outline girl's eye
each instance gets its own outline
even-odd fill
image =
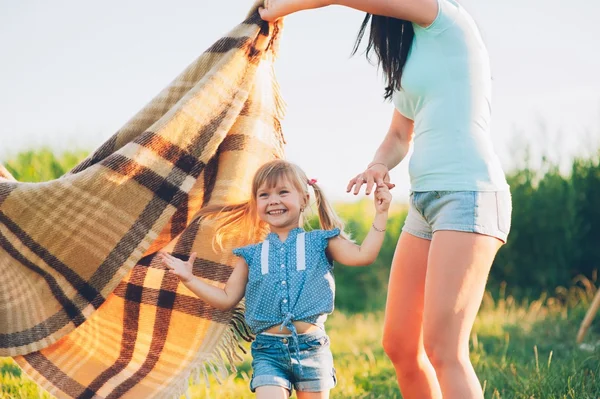
[[[279,193],[282,194],[286,194],[290,192],[287,190],[283,190]]]
[[[267,196],[267,194],[265,193],[261,193],[260,195],[259,193],[259,198],[266,198]]]

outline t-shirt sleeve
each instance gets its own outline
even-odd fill
[[[234,255],[244,258],[244,259],[248,265],[249,264],[253,251],[252,252],[253,246],[252,245],[246,246],[233,249],[232,251]]]
[[[425,31],[434,34],[438,34],[443,32],[454,25],[460,14],[459,6],[454,0],[438,0],[438,12],[435,19],[429,26],[423,27],[413,24],[417,30]]]
[[[320,245],[323,250],[327,247],[329,238],[330,239],[339,236],[340,232],[340,228],[335,228],[331,230],[321,230],[320,233],[319,241]]]

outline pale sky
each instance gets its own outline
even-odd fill
[[[183,0],[175,1],[139,0],[94,2],[69,0],[0,0],[0,161],[20,150],[47,145],[59,150],[77,148],[94,149],[107,139],[204,50],[244,19],[252,0]],[[518,153],[526,141],[560,159],[597,150],[600,146],[600,26],[597,22],[600,6],[598,0],[463,0],[462,4],[476,19],[490,53],[494,83],[492,138],[506,171],[512,169],[521,158]],[[335,6],[292,15],[286,19],[276,71],[288,108],[283,127],[287,142],[287,157],[301,166],[310,177],[317,178],[331,199],[354,199],[345,193],[346,182],[367,164],[387,130],[392,113],[392,104],[382,102],[383,85],[375,67],[368,64],[362,55],[349,58],[363,13]],[[408,192],[407,161],[391,173],[398,186],[394,194],[397,199],[404,199]]]

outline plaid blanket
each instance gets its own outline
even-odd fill
[[[201,55],[118,132],[69,173],[57,180],[36,184],[15,182],[7,171],[0,167],[0,267],[3,277],[0,281],[0,356],[11,356],[33,380],[52,394],[62,398],[144,398],[178,396],[186,391],[189,377],[207,376],[208,371],[223,375],[239,355],[239,338],[252,339],[243,322],[243,304],[228,312],[213,309],[190,292],[154,258],[158,249],[186,259],[192,251],[198,252],[193,274],[217,286],[224,286],[234,261],[230,248],[245,244],[234,237],[225,243],[224,251],[215,252],[211,244],[213,225],[195,218],[197,211],[205,205],[238,202],[248,197],[253,173],[264,161],[284,156],[280,122],[284,110],[272,69],[281,23],[264,23],[257,14],[257,3],[245,20]]]

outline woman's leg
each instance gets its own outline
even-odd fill
[[[290,396],[290,392],[285,388],[278,386],[261,386],[256,388],[255,393],[256,391],[256,399],[288,399]]]
[[[383,341],[384,350],[394,365],[398,381],[404,399],[442,399],[441,393],[434,370],[426,354],[424,347],[422,323],[423,319],[425,279],[427,270],[428,253],[430,248],[430,240],[419,238],[406,232],[402,232],[396,248],[391,270],[385,314]]]
[[[491,265],[502,242],[494,237],[477,234],[454,231],[437,231],[433,235],[428,259],[423,318],[424,342],[427,354],[434,367],[444,399],[483,399],[482,389],[469,358],[469,337],[484,294],[485,287]]]

